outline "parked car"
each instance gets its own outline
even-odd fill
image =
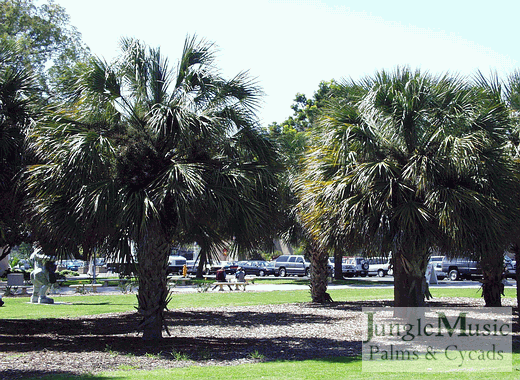
[[[190,274],[196,274],[198,269],[199,261],[191,260],[187,260],[187,264],[186,262],[187,268],[187,273]]]
[[[57,266],[60,267],[73,271],[77,271],[82,267],[86,265],[84,261],[75,259],[71,259],[69,260],[62,260],[57,263]]]
[[[377,257],[375,258],[369,258],[367,259],[369,267],[368,270],[368,275],[376,275],[380,277],[384,277],[390,273],[391,273],[391,268],[390,257]]]
[[[231,262],[228,262],[225,266],[224,264],[224,269],[227,275],[228,274],[234,274],[237,270],[240,265],[239,266],[239,262],[235,261]]]
[[[446,278],[446,272],[444,272],[442,268],[442,264],[444,257],[445,256],[431,256],[429,262],[433,264],[433,268],[438,279],[442,280],[442,279]]]
[[[253,260],[249,261],[242,261],[238,263],[239,268],[240,266],[245,271],[246,275],[254,275],[263,277],[269,275],[275,275],[275,269],[274,265],[269,266],[267,261],[257,260]]]
[[[442,271],[447,274],[447,278],[453,281],[460,280],[464,278],[472,280],[472,277],[482,277],[482,271],[479,262],[464,258],[460,258],[452,259],[444,258],[442,262]]]
[[[25,259],[20,259],[22,260],[19,260],[15,267],[12,269],[20,269],[24,271],[28,271],[30,270],[32,266],[29,260]]]
[[[207,266],[207,267],[205,270],[205,274],[207,275],[214,274],[216,273],[218,269],[223,268],[232,264],[234,262],[223,261],[221,262],[219,262],[213,263]]]
[[[335,258],[333,257],[329,257],[328,260],[328,266],[329,276],[333,276],[334,274],[334,266]]]
[[[182,274],[182,272],[184,265],[187,265],[187,261],[185,257],[181,256],[171,256],[169,257],[167,274]]]
[[[279,271],[279,276],[284,277],[288,275],[308,276],[310,269],[310,262],[306,261],[303,255],[280,255],[275,261],[275,269]]]
[[[276,265],[274,261],[272,261],[267,263],[266,268],[269,271],[265,274],[268,275],[272,274],[277,277],[279,276],[279,270],[280,269],[276,268]]]
[[[516,261],[514,261],[510,258],[508,256],[504,256],[504,276],[507,278],[515,278],[516,276]]]
[[[342,264],[342,271],[343,275],[348,277],[359,276],[365,277],[368,275],[369,265],[368,261],[362,257],[343,257]]]

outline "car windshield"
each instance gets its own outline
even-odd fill
[[[349,265],[355,265],[356,263],[355,259],[353,258],[345,258],[344,260],[343,258],[343,263]]]

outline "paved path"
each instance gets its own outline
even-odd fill
[[[256,291],[260,292],[267,291],[281,291],[304,290],[309,290],[309,285],[299,284],[271,284],[265,281],[262,282],[248,285],[246,289],[248,291]],[[393,288],[393,284],[390,280],[387,284],[381,283],[374,284],[374,281],[366,281],[366,283],[353,285],[343,285],[329,284],[328,289],[354,289],[377,288]],[[453,287],[462,288],[472,288],[479,289],[481,286],[480,282],[475,281],[459,282],[443,281],[429,287],[434,288],[449,288]],[[173,293],[193,292],[197,292],[197,286],[191,285],[184,286],[180,285],[172,288]],[[95,290],[100,294],[117,293],[122,293],[120,288],[113,286],[107,287],[99,287]],[[58,294],[63,295],[72,295],[77,294],[74,288],[62,287],[58,290]],[[516,282],[512,281],[506,284],[506,288],[516,288]],[[30,294],[32,289],[28,289]]]

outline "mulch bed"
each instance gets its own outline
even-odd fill
[[[3,319],[0,325],[0,379],[19,379],[48,374],[70,374],[75,375],[122,369],[150,369],[182,367],[192,365],[233,365],[251,362],[275,360],[301,360],[324,357],[360,355],[364,315],[360,312],[363,306],[377,307],[393,305],[391,301],[359,302],[346,302],[323,305],[308,303],[301,304],[177,309],[167,313],[171,336],[167,336],[159,343],[145,344],[136,328],[140,319],[136,313],[118,313],[78,318],[65,318],[34,320],[15,320]],[[439,298],[429,304],[438,306],[482,307],[484,302],[480,299],[458,298]],[[516,351],[520,346],[517,332],[512,339]],[[516,306],[516,300],[503,301],[504,306]]]

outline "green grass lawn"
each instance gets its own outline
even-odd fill
[[[117,312],[133,311],[137,305],[137,299],[135,294],[119,294],[115,295],[89,295],[67,296],[52,296],[56,304],[48,305],[30,304],[30,297],[10,297],[4,299],[6,303],[2,310],[2,317],[12,319],[27,319],[48,318],[75,317]],[[309,290],[296,290],[294,291],[250,292],[174,293],[168,307],[170,309],[192,307],[214,307],[235,305],[236,306],[271,304],[293,303],[310,302]],[[355,291],[356,295],[344,295],[342,299],[361,299],[362,295]],[[377,297],[377,293],[373,293],[372,297]]]
[[[175,369],[164,369],[152,371],[140,371],[133,368],[123,368],[119,371],[93,375],[75,376],[56,376],[38,377],[45,380],[65,379],[101,380],[166,379],[275,379],[401,379],[405,377],[409,379],[516,379],[520,378],[520,354],[513,355],[513,372],[509,373],[413,373],[386,373],[382,374],[362,372],[362,361],[358,358],[335,358],[301,361],[266,362],[233,366],[200,366],[195,363],[187,367]],[[133,311],[138,303],[135,294],[107,295],[54,296],[56,305],[34,305],[29,303],[29,297],[5,297],[6,304],[2,309],[2,319],[26,319],[76,317],[107,313]],[[170,309],[189,307],[210,307],[310,302],[309,290],[296,290],[294,291],[198,293],[175,293],[169,305]],[[393,300],[393,287],[387,288],[372,288],[330,289],[329,293],[336,302],[353,302],[363,300]],[[434,297],[465,297],[480,298],[480,291],[476,288],[435,288],[431,290]],[[516,289],[506,289],[505,298],[516,298]]]
[[[74,317],[107,313],[133,311],[137,305],[137,298],[134,294],[101,295],[56,296],[52,296],[57,304],[53,305],[45,305],[31,304],[29,297],[4,297],[6,303],[2,309],[2,318],[13,319],[28,319]],[[294,290],[292,291],[251,292],[216,292],[194,293],[174,293],[168,309],[198,307],[239,306],[311,302],[309,290]],[[388,288],[370,288],[330,289],[329,293],[335,302],[349,302],[380,299],[393,300],[393,288]],[[462,297],[481,298],[480,290],[476,288],[435,288],[430,290],[434,297]],[[505,290],[505,298],[516,298],[516,290],[509,288]]]
[[[262,379],[267,380],[276,380],[355,379],[416,379],[451,380],[455,378],[459,380],[482,379],[495,380],[493,379],[516,380],[520,377],[520,355],[514,355],[512,372],[504,373],[475,373],[467,372],[445,373],[376,373],[362,372],[362,361],[358,358],[331,358],[315,360],[269,362],[231,366],[211,366],[203,367],[195,365],[183,368],[148,371],[127,370],[75,377],[65,376],[49,376],[38,379],[51,380],[59,379],[102,380],[149,380],[192,379],[208,379],[231,380],[237,379],[250,380]]]

